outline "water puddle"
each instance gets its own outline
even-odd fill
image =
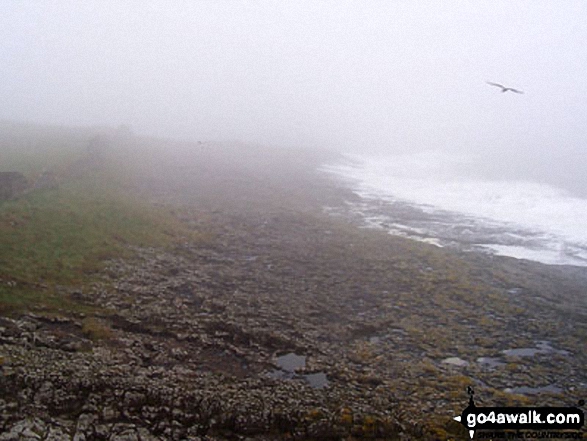
[[[515,348],[517,349],[512,349],[504,350],[501,352],[507,356],[518,357],[531,357],[536,355],[537,354],[542,353],[546,353],[545,351],[538,348]]]
[[[534,356],[538,354],[554,354],[569,355],[568,351],[555,349],[551,346],[550,342],[546,341],[537,341],[535,348],[523,348],[507,349],[501,351],[504,355],[514,357],[530,357]]]
[[[548,385],[541,387],[530,387],[524,386],[512,388],[508,388],[504,389],[504,392],[509,393],[525,395],[537,395],[543,393],[558,394],[563,392],[563,389],[553,385]]]
[[[279,368],[267,373],[270,378],[281,380],[302,379],[306,381],[312,388],[320,389],[326,387],[329,383],[326,374],[323,372],[318,372],[307,374],[299,374],[295,372],[306,367],[306,356],[300,355],[293,353],[289,353],[276,358],[276,363]]]
[[[306,356],[300,355],[293,353],[290,353],[277,357],[276,362],[280,369],[292,373],[299,369],[304,368],[306,363]]]
[[[326,374],[322,372],[316,372],[318,373],[306,374],[308,375],[303,375],[303,378],[308,382],[311,387],[320,389],[326,387],[329,383]]]
[[[480,357],[476,359],[477,363],[487,368],[492,369],[498,368],[505,365],[505,363],[500,358],[494,357]]]

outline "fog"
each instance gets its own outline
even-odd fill
[[[68,125],[129,125],[139,134],[198,140],[235,140],[275,145],[333,149],[338,151],[392,153],[434,150],[463,152],[483,157],[485,174],[545,179],[586,194],[584,150],[587,146],[587,44],[587,3],[580,1],[478,1],[474,2],[376,1],[183,1],[5,1],[0,4],[0,119]],[[523,90],[525,94],[503,93],[486,80]]]

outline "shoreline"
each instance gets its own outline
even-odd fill
[[[235,439],[323,439],[326,435],[340,439],[401,436],[422,439],[464,438],[466,434],[451,418],[466,406],[466,386],[472,386],[486,405],[567,405],[584,397],[587,390],[585,343],[585,286],[584,273],[505,258],[460,253],[392,236],[384,232],[357,228],[351,219],[326,213],[322,207],[342,204],[354,194],[312,170],[322,158],[298,152],[268,154],[261,149],[241,150],[235,148],[201,149],[156,161],[157,167],[137,181],[138,194],[175,209],[179,220],[208,238],[200,243],[185,242],[170,250],[134,248],[132,259],[114,259],[91,291],[75,293],[79,300],[104,309],[94,325],[108,336],[93,341],[83,334],[79,316],[55,320],[38,312],[0,322],[0,347],[5,355],[2,389],[6,397],[2,410],[12,409],[0,424],[8,433],[27,416],[35,416],[46,427],[71,437],[77,432],[88,437],[107,431],[143,433],[146,439]],[[307,358],[295,375],[325,374],[329,385],[315,389],[302,378],[271,378],[271,371],[280,368],[276,357],[292,353]],[[529,357],[506,351],[539,348]],[[516,389],[540,394],[513,394]]]
[[[555,197],[554,193],[563,191],[552,187],[539,187],[547,184],[529,181],[486,181],[482,179],[462,179],[457,176],[447,179],[440,174],[445,169],[431,163],[430,158],[422,157],[423,168],[430,167],[429,174],[425,176],[415,164],[419,158],[417,154],[406,158],[390,156],[377,158],[366,156],[354,163],[351,156],[328,164],[322,168],[358,194],[362,200],[347,209],[349,214],[364,218],[365,225],[382,227],[392,234],[442,246],[472,250],[551,264],[587,267],[587,250],[579,225],[568,219],[575,219],[587,208],[586,201],[561,194]],[[548,220],[557,214],[556,221]]]

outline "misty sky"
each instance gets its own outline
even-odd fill
[[[510,162],[536,161],[537,166],[572,168],[585,154],[587,139],[587,2],[581,1],[305,1],[91,1],[65,0],[29,1],[3,0],[0,4],[0,119],[70,125],[130,124],[136,133],[201,140],[232,139],[280,145],[323,146],[343,151],[400,152],[427,149],[451,149],[479,153]],[[484,83],[489,80],[520,89],[526,94],[503,93]]]

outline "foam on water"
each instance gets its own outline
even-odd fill
[[[346,161],[326,166],[323,170],[341,176],[363,200],[373,204],[377,201],[408,205],[429,217],[427,221],[410,222],[408,218],[390,219],[387,226],[380,213],[370,215],[369,223],[387,227],[391,233],[414,238],[441,245],[436,239],[449,230],[458,230],[458,237],[466,238],[470,243],[476,239],[478,248],[502,255],[533,260],[549,264],[565,264],[587,266],[587,229],[584,222],[587,217],[587,200],[572,196],[564,191],[547,184],[520,180],[516,181],[508,180],[498,181],[475,178],[469,173],[461,173],[466,169],[470,171],[473,159],[462,156],[453,156],[443,153],[429,151],[411,155],[376,156],[346,155]]]

